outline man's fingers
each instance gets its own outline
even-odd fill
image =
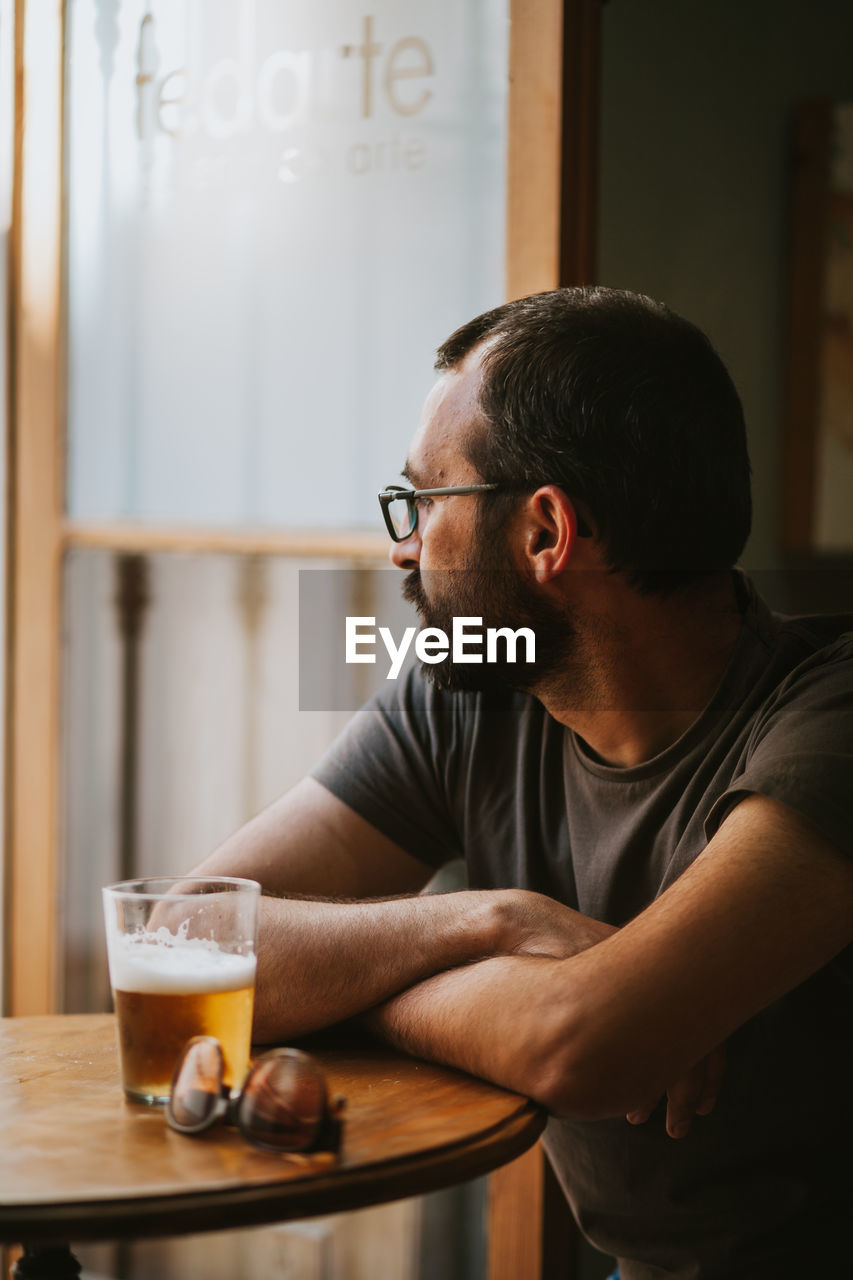
[[[661,1099],[657,1098],[648,1104],[641,1105],[633,1108],[631,1112],[627,1113],[626,1118],[630,1124],[638,1125],[646,1122],[649,1118]]]
[[[724,1077],[726,1062],[726,1053],[725,1044],[721,1044],[709,1054],[705,1060],[705,1080],[701,1098],[696,1108],[697,1115],[707,1115],[713,1110]]]
[[[701,1102],[705,1096],[706,1059],[703,1060],[667,1089],[668,1101],[666,1119],[667,1133],[674,1138],[681,1138],[685,1136]]]
[[[695,1115],[707,1115],[713,1110],[724,1077],[726,1061],[726,1051],[724,1043],[716,1048],[667,1089],[666,1130],[671,1137],[680,1138],[685,1136]],[[626,1118],[630,1124],[641,1124],[647,1121],[661,1100],[657,1098],[645,1104],[639,1104],[627,1114]]]
[[[695,1115],[708,1115],[715,1105],[725,1070],[725,1045],[719,1045],[667,1090],[668,1100],[666,1123],[667,1131],[672,1138],[681,1138],[685,1136]]]

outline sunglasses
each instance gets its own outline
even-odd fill
[[[326,1078],[319,1064],[308,1054],[292,1048],[277,1048],[266,1052],[252,1063],[240,1092],[233,1098],[224,1082],[224,1054],[216,1037],[199,1035],[186,1043],[174,1071],[166,1115],[170,1128],[185,1135],[201,1134],[221,1119],[237,1127],[244,1138],[252,1144],[275,1152],[339,1151],[341,1136],[341,1113],[345,1104],[341,1097],[330,1105]]]

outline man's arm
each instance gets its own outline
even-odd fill
[[[689,1079],[695,1068],[743,1022],[813,974],[853,939],[853,864],[808,822],[780,803],[753,794],[738,805],[691,868],[636,919],[600,943],[568,959],[497,957],[432,978],[373,1012],[371,1023],[392,1042],[414,1053],[455,1065],[538,1099],[555,1112],[571,1118],[593,1119],[643,1111],[675,1081]]]
[[[344,1020],[438,973],[494,955],[524,952],[564,956],[601,939],[612,930],[540,895],[513,890],[402,897],[388,901],[303,901],[304,894],[312,898],[359,899],[415,894],[427,882],[432,870],[407,853],[310,777],[238,832],[192,873],[243,876],[259,880],[266,896],[262,899],[254,1035],[257,1041],[283,1040]]]
[[[300,894],[315,897],[367,898],[418,892],[432,875],[433,869],[407,853],[310,776],[304,779],[234,834],[196,869],[196,874],[245,876],[260,881],[265,895]]]

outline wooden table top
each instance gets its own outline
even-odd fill
[[[418,1194],[477,1176],[513,1159],[533,1143],[545,1125],[545,1112],[527,1099],[471,1077],[373,1045],[311,1044],[327,1073],[332,1095],[347,1099],[341,1154],[284,1155],[260,1151],[224,1125],[193,1139],[170,1131],[161,1109],[134,1105],[125,1099],[119,1083],[114,1018],[110,1015],[60,1015],[0,1020],[0,1242],[110,1239],[214,1230],[330,1213]]]

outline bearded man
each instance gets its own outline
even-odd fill
[[[647,298],[605,289],[568,289],[521,299],[482,315],[449,337],[403,472],[412,489],[394,486],[380,494],[397,564],[426,625],[447,629],[455,616],[481,616],[485,625],[535,631],[535,663],[431,663],[363,708],[309,777],[230,840],[198,870],[259,878],[265,888],[256,1036],[278,1041],[363,1013],[376,1032],[404,1050],[462,1068],[540,1100],[552,1113],[545,1145],[583,1232],[619,1262],[622,1280],[764,1280],[844,1273],[851,1196],[850,995],[853,978],[853,801],[853,618],[783,618],[771,613],[736,566],[750,527],[749,469],[741,404],[721,360],[698,329]],[[464,856],[470,889],[446,895],[416,896],[437,866]]]

